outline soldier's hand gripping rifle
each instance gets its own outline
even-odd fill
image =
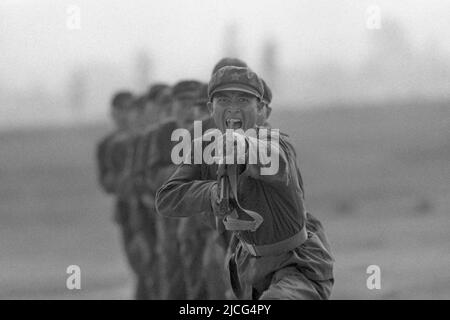
[[[254,232],[260,225],[263,221],[262,216],[252,210],[248,210],[241,207],[238,200],[238,163],[228,164],[224,161],[223,163],[219,164],[217,177],[218,179],[218,203],[220,212],[224,215],[223,223],[226,230],[233,231],[250,231]],[[247,214],[253,220],[243,220],[239,219],[239,213]],[[233,120],[229,120],[229,128],[233,128],[234,126]]]

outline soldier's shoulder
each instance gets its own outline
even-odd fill
[[[276,139],[284,150],[288,152],[287,156],[288,155],[290,154],[295,157],[296,157],[296,151],[291,139],[287,133],[283,132],[278,129],[276,129],[269,127],[260,127],[259,130],[267,130],[266,136],[270,136],[272,140]]]
[[[285,148],[289,155],[297,160],[297,151],[293,144],[292,140],[287,133],[280,132],[279,137],[280,145]]]

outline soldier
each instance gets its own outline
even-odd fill
[[[137,277],[137,285],[135,297],[139,299],[145,298],[145,292],[144,281],[141,276],[144,262],[148,260],[146,245],[140,237],[136,237],[137,231],[141,227],[141,222],[136,220],[138,216],[137,211],[139,210],[138,203],[132,195],[132,190],[130,186],[130,178],[132,174],[135,149],[134,142],[134,138],[144,125],[142,121],[143,101],[142,99],[135,100],[130,92],[120,92],[113,97],[112,106],[112,115],[115,120],[118,129],[116,133],[99,145],[98,149],[99,167],[99,178],[103,186],[107,192],[116,196],[116,200],[114,220],[119,226],[122,236],[123,246],[129,263],[133,271]]]
[[[157,217],[154,200],[156,190],[153,184],[153,180],[147,169],[147,162],[152,151],[151,149],[153,134],[158,128],[161,123],[166,121],[170,114],[171,100],[171,89],[168,85],[159,83],[152,86],[147,94],[141,98],[143,126],[133,141],[135,150],[134,157],[132,175],[132,179],[134,197],[137,202],[137,218],[135,232],[136,242],[140,243],[140,248],[143,252],[142,256],[147,259],[141,260],[142,264],[140,270],[140,278],[141,297],[144,299],[156,299],[160,298],[159,256],[157,250]]]
[[[181,164],[165,184],[158,190],[156,201],[158,213],[168,217],[184,217],[194,215],[202,215],[216,222],[218,227],[233,231],[238,243],[233,248],[233,253],[228,262],[232,287],[237,298],[246,299],[328,299],[333,283],[333,259],[321,224],[315,218],[315,223],[308,223],[309,216],[305,210],[303,188],[296,160],[296,154],[287,136],[271,129],[267,138],[260,134],[264,128],[257,129],[256,120],[263,107],[263,85],[258,76],[248,68],[232,67],[222,67],[210,80],[208,93],[209,99],[208,105],[218,128],[224,133],[226,128],[235,129],[234,136],[239,136],[237,149],[245,149],[244,164],[220,165],[196,164],[192,161]],[[271,172],[263,169],[270,169],[260,155],[256,157],[254,145],[270,147],[271,159],[278,159],[278,170]],[[229,183],[218,186],[217,175],[226,170]],[[239,134],[237,129],[247,130],[255,128],[257,132],[257,137]],[[225,187],[230,193],[230,201],[223,207],[223,191]],[[228,140],[229,136],[224,134],[220,139]],[[227,147],[225,156],[229,156],[231,150]],[[257,159],[256,164],[248,159]],[[203,141],[203,148],[209,143]]]
[[[130,128],[122,135],[115,140],[114,150],[115,150],[119,175],[116,180],[116,192],[120,206],[116,221],[119,225],[122,232],[124,249],[129,263],[136,279],[135,299],[141,300],[149,298],[149,294],[147,289],[148,283],[151,279],[148,272],[152,258],[152,254],[147,236],[150,234],[149,230],[149,223],[146,222],[145,207],[142,202],[139,191],[136,186],[135,178],[139,169],[139,138],[146,126],[144,114],[145,108],[145,97],[139,97],[133,101],[132,106],[129,111]]]
[[[149,208],[148,201],[146,202],[148,195],[143,191],[144,177],[143,179],[144,165],[143,153],[144,151],[144,136],[149,124],[147,97],[145,95],[137,98],[134,102],[134,108],[136,115],[133,128],[130,132],[125,142],[129,151],[127,155],[127,168],[120,183],[121,195],[123,201],[127,204],[128,212],[127,220],[123,227],[127,233],[125,248],[130,264],[136,276],[136,289],[135,298],[139,300],[153,299],[157,297],[158,288],[157,283],[158,278],[155,274],[156,256],[156,228],[154,220],[155,215],[149,215],[148,211],[153,209],[153,206]]]
[[[97,147],[97,165],[98,181],[104,192],[108,194],[113,194],[114,190],[114,172],[111,159],[110,146],[116,135],[127,131],[129,125],[126,111],[131,103],[133,98],[131,93],[127,91],[122,91],[115,94],[111,102],[111,116],[115,126],[114,131],[101,140]]]
[[[155,192],[173,172],[176,167],[171,160],[171,152],[175,142],[171,141],[172,132],[178,128],[191,129],[196,118],[195,106],[201,85],[197,80],[179,81],[172,89],[172,96],[173,100],[172,109],[173,120],[161,124],[157,130],[153,133],[151,151],[146,165],[148,174],[152,180],[152,184]],[[186,293],[182,260],[179,244],[177,240],[178,222],[176,219],[161,218],[157,220],[158,228],[158,249],[160,266],[161,290],[161,299],[186,299]]]

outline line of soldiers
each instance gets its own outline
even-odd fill
[[[171,157],[172,149],[179,142],[171,141],[172,132],[180,128],[192,130],[194,121],[201,120],[203,133],[212,128],[223,130],[218,124],[224,120],[224,110],[247,115],[240,121],[243,128],[270,128],[267,120],[271,112],[272,93],[267,84],[250,70],[245,62],[238,59],[224,58],[214,66],[209,84],[194,80],[183,80],[172,86],[165,84],[155,84],[143,95],[136,98],[129,92],[119,92],[112,98],[111,111],[117,129],[101,141],[97,150],[99,181],[104,191],[116,197],[114,218],[121,230],[124,249],[131,268],[136,277],[135,299],[199,299],[268,298],[279,299],[328,298],[333,284],[332,266],[333,260],[321,223],[305,210],[303,203],[303,182],[297,165],[295,151],[283,135],[281,155],[283,172],[278,173],[272,180],[256,175],[242,178],[242,186],[247,188],[245,205],[254,206],[253,210],[262,210],[265,221],[258,232],[229,232],[218,219],[222,214],[213,201],[217,194],[217,168],[213,166],[175,165]],[[234,106],[224,106],[230,100],[240,102],[247,109],[241,110]],[[206,186],[201,189],[190,189],[191,182]],[[285,181],[271,186],[276,179]]]
[[[207,109],[207,84],[194,80],[183,80],[172,86],[162,83],[153,84],[147,93],[136,97],[130,91],[122,91],[115,94],[111,102],[111,116],[115,125],[115,130],[102,139],[97,148],[98,179],[103,191],[116,197],[114,219],[121,232],[123,247],[129,264],[136,278],[135,299],[223,299],[230,296],[224,269],[224,261],[230,235],[220,235],[196,218],[179,220],[158,216],[155,209],[155,198],[156,192],[174,171],[176,167],[171,160],[171,151],[176,142],[171,141],[172,132],[178,128],[193,130],[193,121],[201,119],[203,131],[215,127]],[[213,68],[213,73],[225,65],[246,66],[245,62],[238,59],[224,58]]]

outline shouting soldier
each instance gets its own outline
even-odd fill
[[[224,149],[227,161],[239,150],[245,149],[241,162],[223,165],[223,160],[212,164],[194,163],[193,158],[180,165],[175,172],[159,190],[156,199],[157,210],[161,215],[169,217],[188,217],[194,215],[202,215],[211,220],[216,227],[233,231],[237,242],[228,263],[232,288],[237,298],[248,299],[329,299],[333,282],[333,259],[321,224],[305,211],[303,187],[296,159],[296,153],[287,136],[272,130],[260,135],[258,131],[267,129],[257,127],[257,120],[265,105],[263,101],[264,86],[259,77],[248,68],[230,67],[220,68],[211,78],[208,93],[209,99],[208,106],[217,127],[223,134],[220,138],[228,142],[230,135],[225,133],[228,128],[234,131],[232,137],[240,136],[233,148]],[[264,156],[255,152],[255,145],[268,149],[272,159],[278,160],[275,170],[266,170],[268,165]],[[218,175],[222,176],[225,171],[228,183],[218,184]],[[239,132],[255,129],[257,136],[247,136]],[[224,189],[228,190],[230,200],[223,206],[224,194]],[[209,144],[202,141],[204,148]]]

